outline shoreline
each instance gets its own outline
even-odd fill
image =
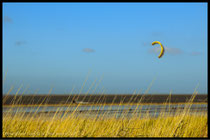
[[[136,103],[132,103],[116,104],[118,103],[110,104],[42,104],[44,105],[37,104],[19,105],[2,105],[2,107],[40,107],[38,106],[42,107],[55,106],[55,107],[59,106],[63,107],[64,106],[68,107],[79,106],[102,106],[106,105],[104,106],[121,105],[119,106],[128,105],[173,105],[188,104],[209,104],[206,102],[195,102],[197,103],[190,102],[192,103],[186,102],[181,102],[179,103],[138,103],[140,104]]]

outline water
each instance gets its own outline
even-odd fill
[[[45,106],[37,107],[39,106],[29,107],[3,107],[3,113],[10,113],[15,114],[16,112],[21,113],[26,113],[24,114],[32,113],[36,112],[36,114],[49,114],[53,115],[56,111],[60,113],[61,117],[65,114],[65,113],[70,114],[74,113],[76,116],[91,117],[95,117],[96,115],[99,117],[101,116],[106,117],[110,117],[114,115],[118,118],[121,117],[131,117],[132,115],[143,116],[148,115],[154,117],[161,115],[161,113],[168,113],[172,115],[178,112],[183,112],[188,107],[190,113],[199,114],[207,112],[207,109],[208,105],[206,104],[191,104],[189,109],[189,105],[185,104],[181,104],[177,105],[173,104],[174,105],[115,105],[109,106],[111,105],[93,106],[87,106],[89,105],[83,106]]]

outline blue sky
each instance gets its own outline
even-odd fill
[[[75,86],[74,93],[86,93],[93,83],[93,87],[89,91],[93,92],[96,87],[95,93],[99,92],[110,93],[132,93],[136,90],[142,93],[147,89],[153,80],[154,81],[149,92],[154,94],[163,93],[169,94],[172,89],[172,94],[188,93],[192,93],[197,85],[199,93],[207,93],[207,3],[3,3],[3,78],[6,74],[6,79],[3,84],[3,92],[6,93],[12,85],[15,93],[23,83],[22,91],[27,88],[27,93],[48,93],[51,87],[53,94],[68,94]],[[166,51],[162,59],[158,59],[159,51],[159,45],[151,46],[152,41],[160,41],[164,46]],[[82,86],[88,75],[88,79],[81,91]]]

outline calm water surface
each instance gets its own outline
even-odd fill
[[[19,113],[24,112],[25,114],[30,113],[36,112],[38,114],[52,114],[56,112],[56,111],[60,113],[61,117],[65,114],[63,113],[70,114],[74,112],[75,115],[93,117],[96,115],[100,116],[102,115],[107,117],[110,116],[114,115],[117,117],[124,116],[128,117],[135,114],[143,116],[144,115],[148,115],[156,117],[160,115],[162,113],[169,113],[173,115],[174,114],[178,112],[180,112],[180,113],[184,111],[184,109],[189,109],[190,114],[191,113],[198,114],[206,113],[207,111],[208,105],[206,104],[194,104],[190,105],[190,106],[186,104],[173,105],[175,104],[171,105],[115,105],[109,106],[111,105],[91,106],[87,106],[89,105],[83,106],[45,106],[37,107],[39,106],[31,107],[3,107],[3,113],[12,113],[14,114],[18,112]]]

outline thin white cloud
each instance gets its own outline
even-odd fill
[[[178,48],[174,48],[164,47],[165,51],[165,53],[173,55],[178,55],[183,53],[183,51],[182,50]],[[149,53],[160,53],[161,49],[160,47],[153,47],[155,48],[151,48],[149,51]]]
[[[6,16],[4,16],[4,22],[9,23],[13,23],[13,21],[10,17]]]
[[[15,44],[16,46],[20,46],[26,44],[26,42],[24,41],[16,41]]]
[[[198,56],[202,54],[203,53],[199,52],[195,51],[196,52],[191,52],[190,56],[191,55],[194,56]]]
[[[92,53],[96,51],[90,48],[85,48],[81,51],[88,53]]]

